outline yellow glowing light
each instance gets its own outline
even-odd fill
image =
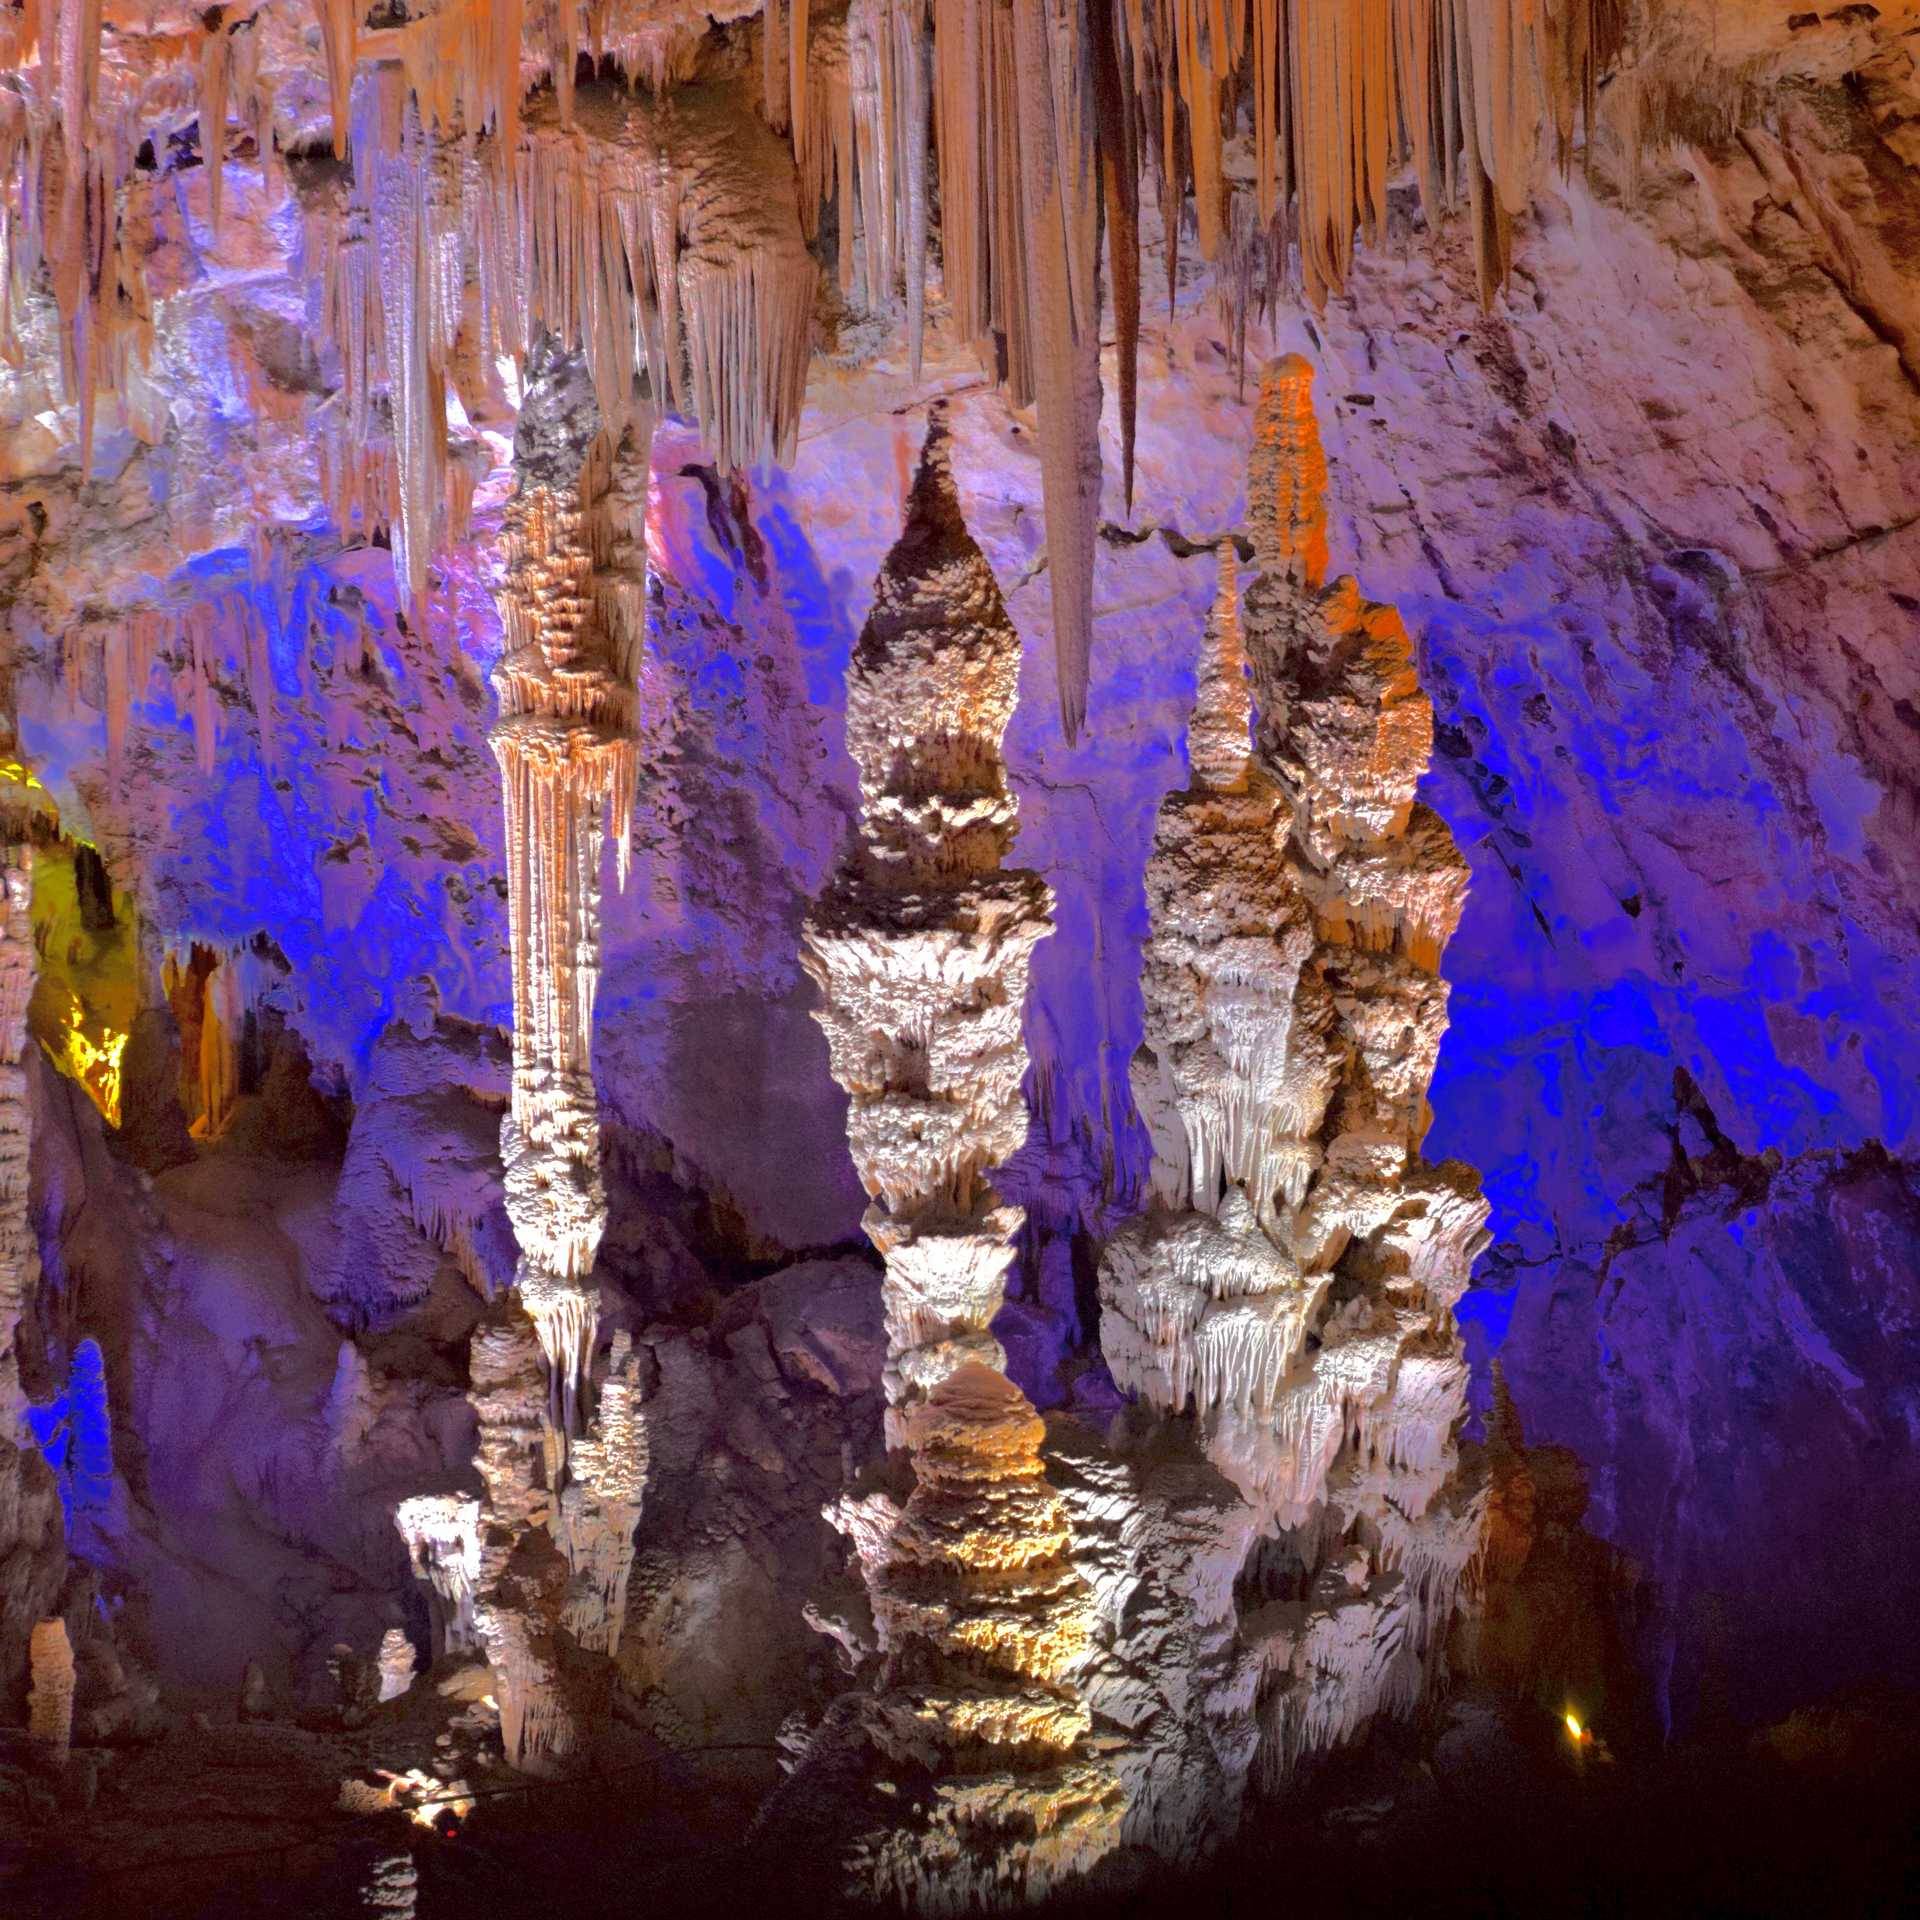
[[[1581,1723],[1575,1714],[1568,1712],[1565,1716],[1565,1724],[1570,1737],[1577,1743],[1583,1740],[1585,1736],[1584,1730]]]
[[[30,790],[45,792],[43,784],[31,770],[18,760],[0,759],[0,783],[18,785]]]
[[[97,1042],[83,1030],[84,1008],[77,995],[72,997],[67,1028],[61,1035],[59,1050],[47,1049],[57,1068],[82,1086],[110,1125],[119,1126],[121,1114],[121,1065],[129,1035],[108,1029]]]

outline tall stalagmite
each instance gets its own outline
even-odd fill
[[[1017,694],[1019,643],[989,565],[966,529],[954,489],[944,419],[933,418],[903,533],[878,576],[874,606],[848,667],[847,741],[860,773],[863,803],[859,841],[807,922],[802,962],[823,994],[817,1016],[828,1038],[833,1075],[850,1095],[849,1145],[871,1203],[863,1224],[885,1260],[889,1442],[901,1442],[905,1409],[966,1359],[1000,1368],[1005,1357],[991,1333],[1022,1212],[1001,1202],[987,1175],[1022,1145],[1028,1121],[1020,1089],[1028,1058],[1020,1027],[1033,948],[1050,930],[1051,894],[1037,874],[1002,867],[1018,813],[999,749]]]
[[[841,1858],[858,1894],[937,1913],[1037,1900],[1083,1873],[1116,1844],[1121,1797],[1111,1771],[1089,1751],[1090,1710],[1066,1674],[1089,1640],[1092,1602],[1068,1557],[1067,1523],[1040,1461],[1041,1420],[1005,1374],[990,1324],[1001,1303],[1020,1210],[1002,1205],[986,1175],[1025,1138],[1023,1009],[1033,946],[1050,931],[1050,893],[1036,874],[1002,867],[1016,819],[999,747],[1016,695],[1020,647],[994,579],[959,512],[942,414],[934,412],[903,531],[878,577],[874,606],[849,667],[847,738],[862,780],[861,838],[806,925],[804,963],[819,986],[833,1072],[850,1094],[849,1146],[872,1201],[865,1225],[886,1260],[888,1438],[910,1457],[915,1487],[898,1517],[882,1495],[861,1553],[885,1660],[880,1689],[841,1702],[788,1800],[788,1818],[853,1754],[855,1772],[886,1794],[883,1816],[841,1800],[828,1817],[852,1829]]]
[[[599,1308],[592,1268],[606,1218],[590,1040],[599,967],[600,872],[606,817],[611,813],[623,878],[637,761],[638,595],[607,504],[615,496],[644,514],[650,435],[642,408],[616,448],[601,424],[585,359],[557,353],[547,338],[535,353],[515,443],[518,488],[508,508],[502,609],[507,646],[494,677],[502,713],[491,738],[501,767],[506,818],[514,1005],[512,1092],[501,1135],[509,1214],[521,1251],[515,1293],[474,1336],[473,1395],[480,1422],[479,1467],[484,1484],[475,1619],[495,1671],[508,1757],[528,1771],[558,1771],[583,1759],[607,1676],[592,1656],[617,1649],[646,1453],[636,1377],[622,1341],[597,1420],[585,1419]],[[569,1442],[578,1452],[568,1483]]]
[[[1463,906],[1467,870],[1443,821],[1414,797],[1431,748],[1432,718],[1399,614],[1363,598],[1351,577],[1326,584],[1325,477],[1306,361],[1290,355],[1262,377],[1250,490],[1253,545],[1262,570],[1247,592],[1243,627],[1260,718],[1256,751],[1248,744],[1249,704],[1231,558],[1224,550],[1219,602],[1207,630],[1189,745],[1194,784],[1163,803],[1147,880],[1152,925],[1144,962],[1145,1033],[1133,1084],[1154,1145],[1152,1210],[1113,1238],[1101,1266],[1102,1342],[1117,1381],[1168,1412],[1194,1407],[1204,1444],[1280,1545],[1255,1549],[1276,1590],[1248,1586],[1241,1628],[1260,1650],[1264,1758],[1270,1775],[1358,1730],[1376,1711],[1408,1708],[1430,1685],[1481,1528],[1479,1494],[1462,1479],[1455,1442],[1468,1374],[1451,1313],[1484,1238],[1486,1207],[1471,1169],[1419,1158],[1447,1002],[1438,960]]]
[[[38,970],[32,915],[34,854],[30,823],[35,801],[46,798],[17,757],[14,726],[7,716],[0,724],[0,880],[5,896],[0,899],[0,1708],[12,1702],[20,1687],[30,1635],[55,1602],[65,1570],[62,1511],[53,1476],[26,1436],[17,1342],[21,1321],[33,1303],[41,1275],[38,1246],[29,1212],[30,1105],[27,1012]]]

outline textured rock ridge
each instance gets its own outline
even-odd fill
[[[1101,1265],[1102,1346],[1118,1383],[1167,1413],[1192,1407],[1206,1452],[1249,1502],[1268,1541],[1254,1548],[1239,1626],[1258,1659],[1263,1766],[1270,1779],[1360,1729],[1375,1713],[1409,1708],[1438,1677],[1446,1632],[1480,1537],[1480,1500],[1460,1473],[1453,1432],[1465,1407],[1467,1365],[1451,1314],[1485,1234],[1478,1180],[1462,1165],[1426,1166],[1418,1152],[1447,1002],[1437,963],[1464,901],[1465,868],[1442,821],[1414,799],[1433,724],[1398,613],[1364,599],[1350,577],[1326,584],[1325,479],[1306,361],[1290,355],[1262,375],[1250,485],[1252,540],[1261,568],[1237,616],[1229,560],[1203,647],[1190,749],[1194,784],[1162,804],[1146,883],[1152,924],[1144,955],[1145,1040],[1134,1067],[1136,1097],[1155,1145],[1150,1211],[1112,1238]],[[1260,734],[1250,755],[1240,645],[1242,620]]]

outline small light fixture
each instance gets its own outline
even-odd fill
[[[1570,1738],[1578,1746],[1587,1736],[1579,1719],[1573,1712],[1569,1711],[1564,1715],[1564,1723]]]

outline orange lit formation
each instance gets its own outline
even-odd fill
[[[1135,1099],[1154,1142],[1152,1209],[1111,1241],[1101,1267],[1102,1344],[1117,1382],[1168,1412],[1193,1407],[1206,1451],[1303,1567],[1306,1602],[1275,1609],[1259,1646],[1262,1760],[1270,1779],[1359,1731],[1377,1712],[1409,1710],[1438,1676],[1446,1637],[1483,1532],[1483,1496],[1460,1472],[1454,1433],[1465,1406],[1468,1366],[1451,1315],[1485,1235],[1486,1205],[1470,1168],[1421,1160],[1429,1083],[1447,1018],[1439,958],[1463,906],[1468,871],[1443,821],[1414,797],[1431,748],[1432,720],[1401,619],[1344,578],[1326,583],[1325,460],[1312,410],[1310,366],[1291,355],[1262,375],[1249,491],[1257,573],[1238,612],[1230,558],[1204,644],[1189,746],[1194,785],[1163,803],[1146,882],[1152,925],[1144,960],[1145,1041],[1134,1063]]]
[[[956,327],[1017,405],[1037,404],[1061,715],[1070,738],[1085,717],[1101,497],[1102,305],[1113,310],[1124,492],[1132,493],[1143,186],[1158,191],[1171,289],[1188,192],[1199,246],[1239,304],[1277,285],[1292,254],[1312,305],[1344,285],[1358,239],[1385,233],[1390,179],[1410,168],[1430,229],[1455,205],[1470,211],[1484,295],[1507,275],[1512,221],[1533,192],[1544,153],[1566,163],[1619,46],[1625,12],[1609,0],[1260,0],[1228,6],[1201,0],[856,0],[841,8],[788,0],[699,8],[673,0],[452,0],[376,28],[356,0],[247,0],[163,20],[142,0],[42,0],[0,15],[0,55],[27,83],[0,96],[7,287],[45,269],[62,321],[64,373],[90,463],[97,392],[121,389],[153,339],[144,263],[159,177],[134,161],[195,105],[217,229],[223,160],[238,129],[270,173],[284,138],[261,49],[319,61],[344,188],[304,186],[319,309],[341,358],[343,392],[328,435],[329,493],[343,525],[389,526],[405,590],[424,593],[433,543],[462,531],[473,474],[448,448],[448,391],[476,423],[498,409],[497,364],[524,356],[543,326],[589,354],[605,407],[626,391],[620,368],[645,363],[656,402],[692,411],[725,465],[791,448],[809,349],[814,270],[802,240],[837,199],[841,279],[875,308],[903,294],[918,369],[936,148],[941,258]],[[633,90],[576,84],[581,55],[616,66]],[[1252,180],[1237,192],[1226,154],[1245,118]],[[1620,132],[1636,151],[1643,108],[1629,87]],[[0,343],[12,332],[11,300],[0,300]]]

